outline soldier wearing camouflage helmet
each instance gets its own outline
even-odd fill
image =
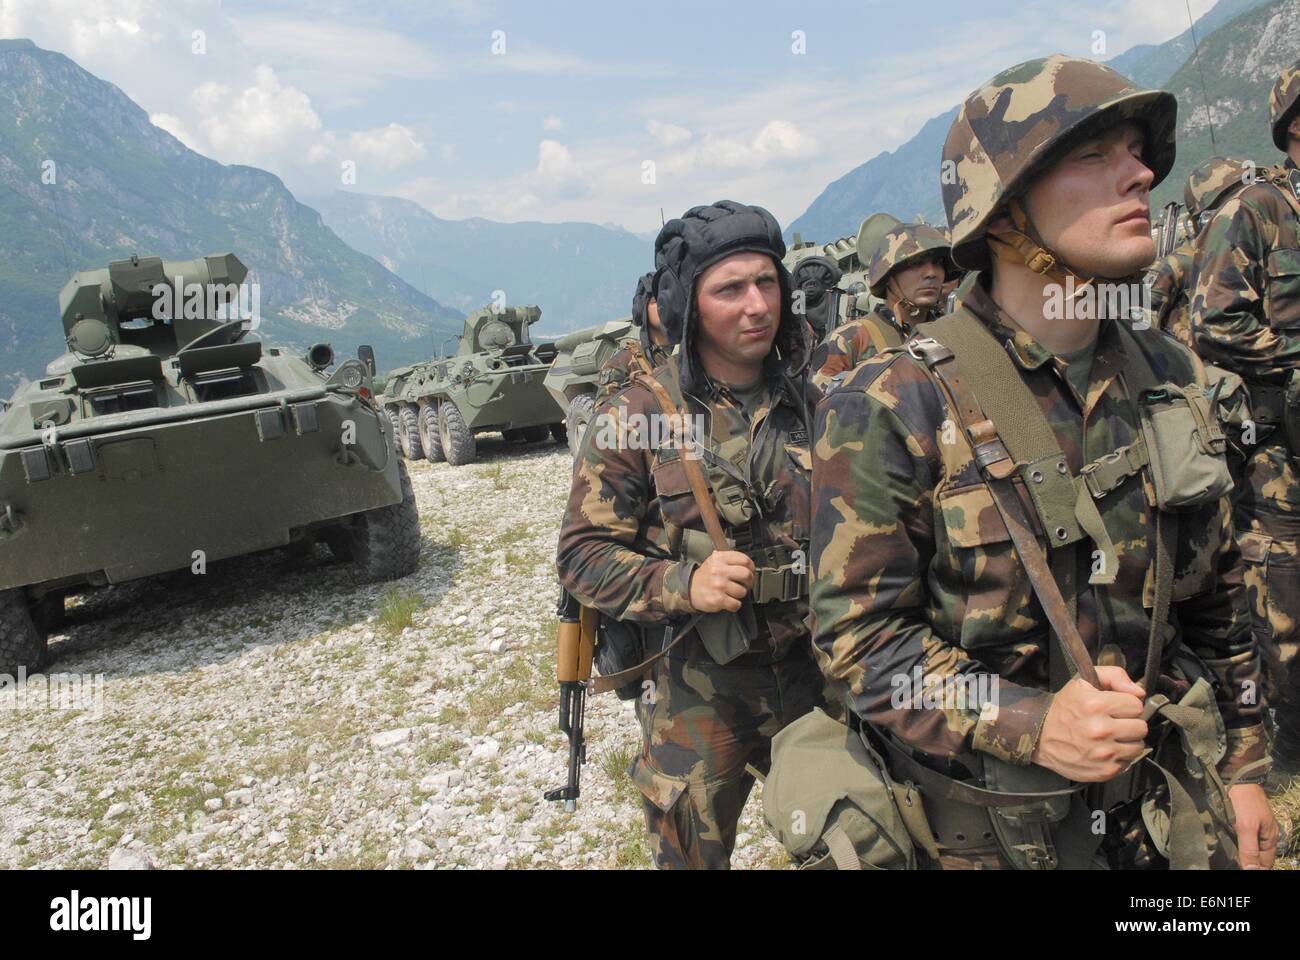
[[[1300,638],[1300,151],[1300,66],[1299,62],[1283,71],[1273,89],[1270,103],[1273,141],[1286,155],[1282,163],[1263,170],[1215,212],[1198,241],[1193,270],[1192,326],[1199,353],[1208,361],[1239,374],[1250,389],[1254,422],[1245,441],[1254,444],[1236,510],[1235,525],[1244,557],[1255,628],[1264,656],[1278,723],[1273,753],[1279,777],[1300,774],[1300,663],[1293,655]]]
[[[565,589],[608,621],[636,623],[644,632],[646,653],[667,649],[653,664],[625,668],[646,678],[636,707],[643,726],[643,749],[628,772],[640,791],[655,860],[660,868],[727,868],[734,845],[738,819],[755,779],[749,769],[768,770],[772,736],[822,702],[823,679],[813,659],[806,625],[809,432],[816,392],[806,377],[807,327],[794,311],[780,226],[767,210],[728,201],[690,209],[664,226],[656,240],[659,312],[676,352],[649,375],[640,374],[598,410],[578,459],[558,546],[557,569]],[[644,443],[620,424],[653,423],[668,410],[685,413],[693,443]]]
[[[1191,334],[1190,311],[1190,284],[1196,236],[1218,208],[1252,179],[1253,166],[1250,162],[1217,155],[1198,165],[1189,175],[1184,192],[1185,209],[1188,228],[1186,240],[1167,256],[1160,259],[1148,273],[1146,282],[1151,290],[1151,305],[1154,325],[1167,331],[1194,351],[1195,345]]]
[[[885,234],[871,257],[868,269],[869,292],[881,303],[870,312],[839,327],[814,352],[811,363],[815,383],[824,390],[841,379],[858,363],[882,350],[901,345],[918,323],[938,317],[943,303],[945,283],[956,273],[951,266],[948,240],[940,230],[925,224],[915,223],[894,227]]]
[[[667,335],[660,320],[654,289],[655,274],[651,271],[639,279],[632,306],[632,325],[638,332],[638,340],[629,342],[603,364],[599,372],[594,404],[598,405],[628,383],[633,372],[638,370],[648,373],[665,360],[670,351]]]
[[[896,780],[919,788],[933,837],[920,846],[940,866],[1269,866],[1279,835],[1260,782],[1266,769],[1261,708],[1252,694],[1260,673],[1226,495],[1231,486],[1202,371],[1191,351],[1155,330],[1082,309],[1057,315],[1045,305],[1120,279],[1134,284],[1153,257],[1148,192],[1173,166],[1177,103],[1170,94],[1143,90],[1099,63],[1058,55],[1013,66],[967,98],[946,139],[941,179],[956,263],[980,272],[955,313],[922,327],[905,346],[862,364],[818,405],[813,441],[812,609],[815,648],[825,673],[870,731]],[[1199,480],[1172,465],[1186,453]],[[1172,769],[1195,771],[1179,783]]]

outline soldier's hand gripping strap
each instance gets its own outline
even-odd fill
[[[655,397],[662,414],[670,424],[679,424],[684,448],[679,453],[679,459],[706,530],[713,552],[733,549],[725,534],[719,514],[702,467],[703,440],[688,435],[689,422],[677,408],[665,387],[651,375],[633,374],[633,381],[646,386]],[[739,613],[722,612],[702,615],[697,619],[696,626],[701,642],[714,661],[721,665],[731,662],[748,651],[758,633],[757,619],[750,601],[746,598]]]

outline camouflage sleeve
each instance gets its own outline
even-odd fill
[[[927,617],[929,571],[935,548],[933,493],[942,473],[933,430],[915,430],[882,401],[854,386],[865,368],[859,368],[854,380],[819,404],[814,429],[811,605],[815,654],[832,685],[847,692],[851,708],[860,716],[917,750],[944,760],[977,749],[1017,764],[1028,764],[1051,701],[1050,694],[996,678],[995,697],[942,697],[940,705],[906,703],[906,693],[923,694],[913,683],[920,676],[928,689],[978,691],[992,672],[935,631]],[[945,418],[936,395],[925,421],[940,424]],[[925,384],[908,384],[894,395],[922,396]]]
[[[1214,216],[1199,243],[1193,268],[1191,313],[1193,334],[1202,358],[1245,376],[1266,376],[1300,368],[1300,338],[1283,335],[1269,326],[1264,310],[1271,228],[1243,197],[1234,197]]]
[[[1228,779],[1244,765],[1266,757],[1263,722],[1265,708],[1259,651],[1253,636],[1245,584],[1243,559],[1233,536],[1230,504],[1225,497],[1219,511],[1220,529],[1214,539],[1227,545],[1218,551],[1215,589],[1175,604],[1175,619],[1182,629],[1184,642],[1211,670],[1217,702],[1227,730],[1228,752],[1218,766],[1220,773]]]
[[[846,324],[835,331],[814,350],[809,365],[813,381],[817,387],[824,389],[837,374],[851,369],[865,356],[855,334],[858,325]]]
[[[649,453],[635,444],[606,442],[619,420],[609,415],[621,405],[629,408],[629,415],[643,405],[647,390],[635,387],[597,409],[575,463],[570,496],[558,541],[557,570],[560,583],[581,602],[615,619],[658,621],[693,611],[689,601],[689,581],[695,565],[637,551],[633,546],[654,550],[654,541],[641,530],[654,496]]]

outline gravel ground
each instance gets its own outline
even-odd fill
[[[69,626],[52,640],[50,673],[103,675],[102,709],[66,710],[34,705],[1,711],[0,867],[568,867],[648,867],[638,793],[623,772],[639,741],[632,709],[609,694],[588,701],[588,759],[576,814],[542,800],[544,790],[563,784],[568,753],[557,727],[557,689],[554,679],[554,547],[572,465],[565,446],[507,444],[480,437],[480,460],[462,468],[420,462],[410,466],[422,518],[423,548],[419,572],[395,584],[357,586],[323,549],[304,561],[280,551],[210,566],[202,578],[183,572],[85,594],[69,603]],[[763,826],[757,790],[745,812],[734,862],[738,867],[783,866],[785,854]]]
[[[419,572],[395,585],[359,586],[325,553],[294,559],[282,551],[211,566],[202,578],[183,572],[86,594],[71,601],[67,630],[53,639],[51,673],[102,675],[102,707],[78,711],[29,705],[1,712],[0,867],[648,867],[639,800],[624,771],[639,742],[632,708],[609,695],[588,701],[588,756],[577,813],[543,802],[542,793],[565,780],[565,739],[558,733],[554,669],[554,546],[572,464],[565,448],[552,444],[522,446],[481,438],[479,462],[460,468],[419,462],[411,470],[422,517],[423,551]],[[733,865],[748,868],[784,867],[787,857],[763,825],[758,787],[745,810]],[[1278,801],[1279,811],[1300,820],[1300,789]]]

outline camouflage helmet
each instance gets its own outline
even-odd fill
[[[870,291],[876,298],[884,298],[887,280],[894,271],[906,266],[913,261],[938,254],[944,260],[946,277],[953,274],[950,253],[950,245],[944,233],[934,227],[924,224],[902,224],[887,231],[873,252],[868,271],[868,280]]]
[[[1270,114],[1272,126],[1273,140],[1279,150],[1287,151],[1289,143],[1288,127],[1300,109],[1300,60],[1282,71],[1272,90],[1270,97]]]
[[[1216,156],[1205,161],[1194,168],[1188,178],[1184,193],[1186,212],[1195,225],[1203,215],[1212,212],[1232,189],[1244,185],[1243,173],[1252,169],[1252,164],[1248,161],[1228,157]]]
[[[1146,129],[1143,162],[1154,171],[1156,185],[1165,178],[1174,164],[1177,100],[1171,93],[1141,89],[1117,72],[1089,60],[1058,55],[1026,62],[999,74],[969,96],[952,124],[943,151],[942,192],[951,233],[953,262],[966,269],[980,269],[988,266],[987,227],[1063,150],[1080,139],[1124,120],[1135,120]]]

